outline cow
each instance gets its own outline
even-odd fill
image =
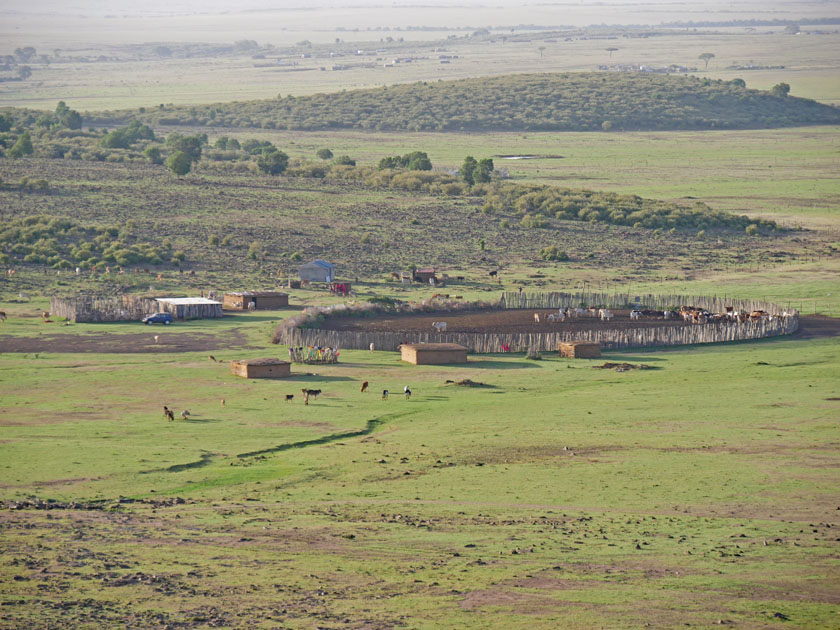
[[[404,388],[404,393],[407,400],[410,399],[411,395],[411,391],[407,385]]]
[[[494,271],[490,271],[488,275],[491,277],[496,277],[498,273],[498,270],[492,270]]]
[[[310,397],[315,398],[322,393],[322,390],[318,389],[317,390],[309,389],[302,389],[301,391],[307,396],[312,396]]]
[[[600,309],[599,311],[599,315],[602,321],[608,321],[612,319],[614,314],[610,311],[606,309]]]
[[[390,275],[391,280],[398,282],[401,280],[401,275],[397,272],[391,272]]]
[[[630,320],[640,320],[641,318],[642,312],[634,309],[630,313]]]
[[[180,415],[182,418],[182,419],[186,421],[187,419],[191,414],[188,410],[183,410]]]
[[[436,330],[439,333],[446,332],[447,328],[447,323],[445,322],[433,322],[432,325]]]

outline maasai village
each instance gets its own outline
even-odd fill
[[[566,3],[322,0],[217,2],[5,0],[0,11],[0,627],[12,630],[82,629],[451,630],[837,629],[840,621],[840,2],[826,1],[615,0]]]

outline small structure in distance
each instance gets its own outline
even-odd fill
[[[260,359],[239,360],[231,361],[231,373],[244,378],[285,378],[291,376],[291,363],[287,361],[283,361],[278,358],[262,358]]]
[[[335,265],[322,260],[318,259],[303,265],[299,268],[299,277],[302,281],[331,283],[335,278]]]
[[[459,344],[451,343],[424,343],[422,344],[403,344],[400,346],[401,354],[401,360],[410,363],[417,365],[429,365],[463,363],[467,363],[467,348]]]
[[[274,310],[283,308],[289,306],[289,297],[287,293],[275,291],[243,291],[241,292],[229,292],[224,294],[223,301],[223,308],[227,310],[238,310],[242,311],[253,310]],[[253,307],[248,306],[253,303]]]
[[[183,298],[156,298],[155,300],[160,306],[159,311],[169,313],[176,319],[186,319],[219,318],[223,317],[221,302],[216,301],[201,297],[185,297]]]
[[[561,342],[559,345],[559,356],[566,358],[599,358],[601,354],[599,342],[589,342],[577,341],[575,342]]]

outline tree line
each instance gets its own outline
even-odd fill
[[[780,98],[778,94],[747,88],[743,79],[725,81],[699,77],[619,72],[513,75],[452,81],[426,82],[300,97],[286,96],[275,99],[188,107],[169,106],[140,114],[141,121],[158,126],[199,126],[307,130],[350,129],[393,131],[556,131],[726,129],[777,127],[840,123],[840,109],[803,98]],[[94,121],[111,123],[134,116],[136,112],[117,111],[92,114]]]

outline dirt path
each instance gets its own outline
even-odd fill
[[[192,352],[240,348],[244,349],[251,348],[247,343],[247,337],[238,329],[217,335],[196,333],[173,333],[156,332],[124,334],[99,334],[85,335],[63,334],[41,335],[34,337],[0,336],[0,352],[17,353],[31,353],[36,352],[57,353],[171,353]],[[156,333],[159,338],[158,344],[153,340]]]
[[[812,315],[810,316],[801,316],[799,329],[792,337],[799,339],[806,339],[832,337],[840,336],[840,318],[834,318],[823,315]]]

